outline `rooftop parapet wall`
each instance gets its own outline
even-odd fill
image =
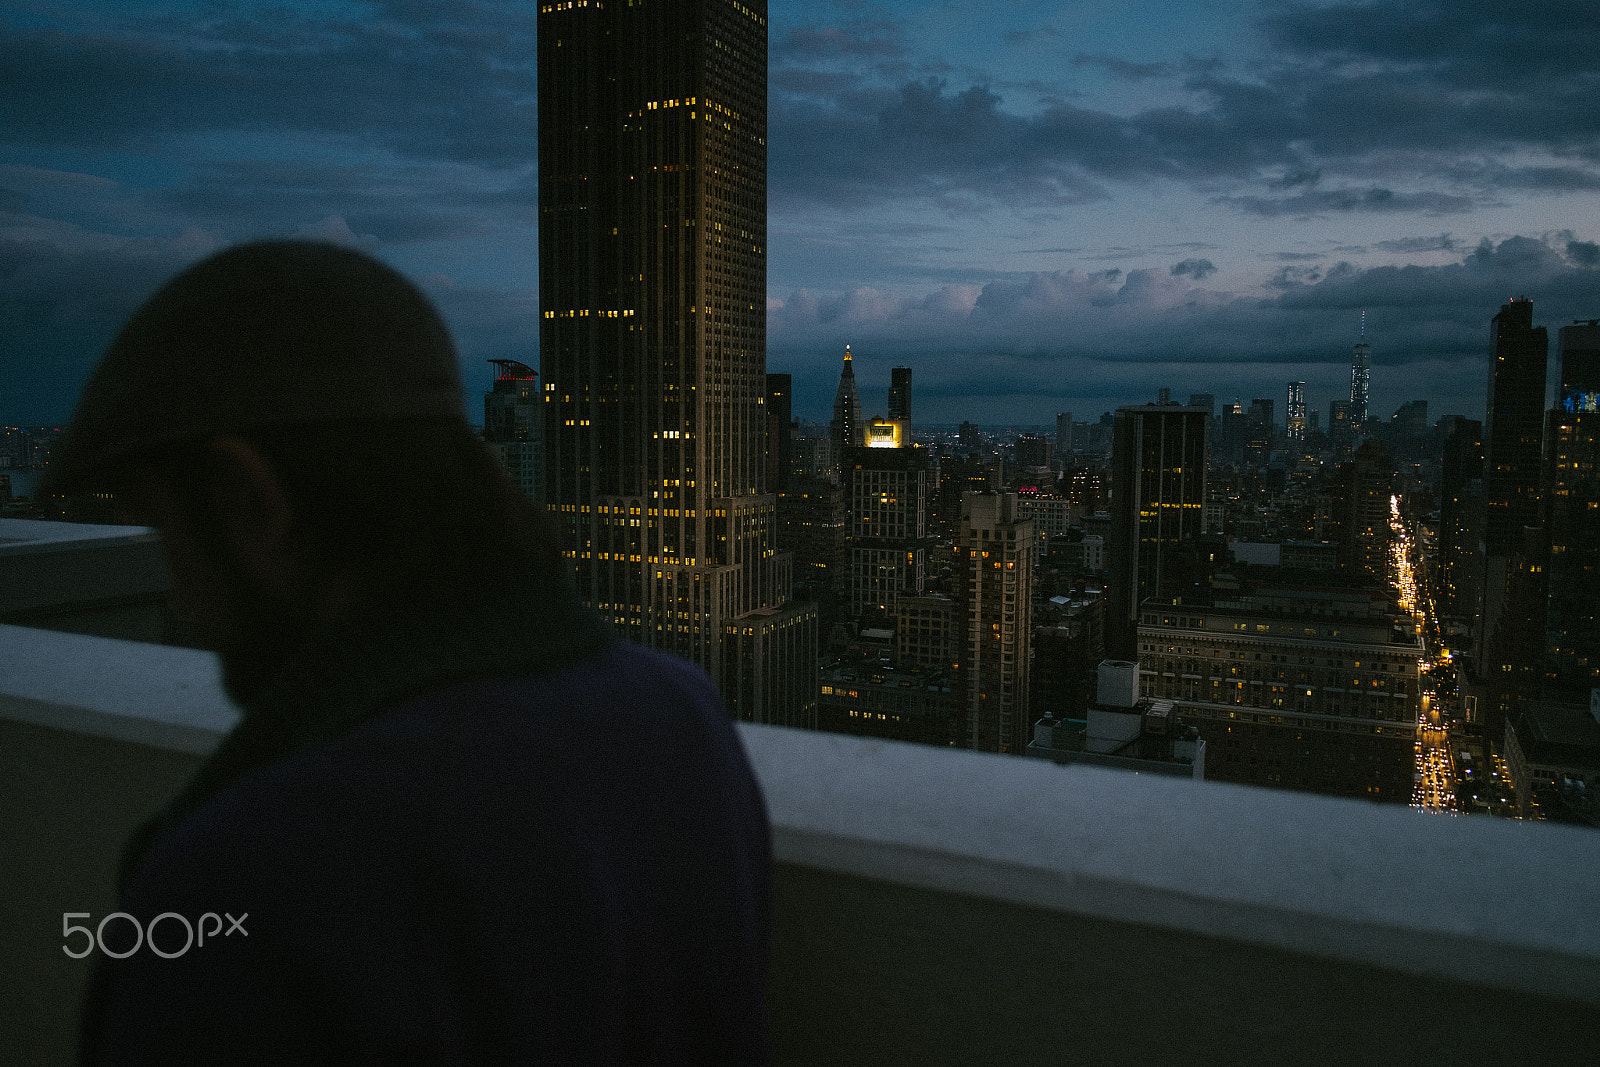
[[[1031,1062],[1223,1058],[1328,1063],[1401,1058],[1578,1056],[1600,1005],[1600,852],[1593,831],[1563,826],[1425,815],[1405,808],[747,724],[740,728],[771,810],[777,858],[773,1014],[777,1062]],[[117,836],[172,789],[233,721],[211,655],[188,650],[0,625],[0,805],[19,851],[3,865],[4,958],[17,963],[19,996],[0,1003],[0,1046],[22,1051],[22,1062],[51,1062],[68,1048],[79,975],[60,952],[60,912],[105,908]],[[1136,987],[1164,1006],[1130,1027],[1107,993]]]

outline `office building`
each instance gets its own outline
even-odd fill
[[[1146,598],[1182,596],[1198,579],[1197,540],[1203,525],[1203,506],[1206,498],[1207,426],[1204,410],[1198,408],[1148,405],[1117,410],[1112,462],[1111,532],[1106,546],[1108,570],[1106,640],[1108,654],[1117,659],[1131,659],[1139,604]]]
[[[1600,323],[1591,322],[1562,327],[1557,338],[1561,364],[1556,408],[1548,414],[1545,487],[1548,547],[1548,602],[1546,606],[1545,691],[1567,701],[1578,699],[1591,688],[1600,686]]]
[[[788,374],[768,373],[766,377],[766,468],[767,486],[770,492],[781,493],[789,485],[794,476],[792,401],[792,376]]]
[[[1369,399],[1371,364],[1371,347],[1364,339],[1364,312],[1361,340],[1353,347],[1351,365],[1351,379],[1348,416],[1352,432],[1358,434],[1365,432],[1366,423],[1369,417]]]
[[[1486,416],[1483,429],[1485,440],[1486,518],[1485,540],[1489,557],[1510,557],[1521,544],[1523,528],[1540,522],[1539,498],[1548,351],[1547,329],[1532,326],[1533,301],[1513,298],[1492,318]]]
[[[1600,826],[1600,689],[1594,689],[1586,697],[1565,702],[1531,701],[1509,719],[1505,741],[1505,758],[1516,800],[1518,817],[1551,820]]]
[[[1204,780],[1206,744],[1196,727],[1186,724],[1174,712],[1172,701],[1140,699],[1138,684],[1139,664],[1131,661],[1104,660],[1099,664],[1096,699],[1088,704],[1081,719],[1047,715],[1037,721],[1025,754],[1059,763],[1082,763],[1159,775]]]
[[[912,408],[912,367],[893,367],[891,371],[891,381],[888,400],[888,419],[905,423],[909,434]]]
[[[1407,804],[1412,798],[1422,645],[1411,617],[1395,613],[1387,590],[1366,592],[1305,587],[1256,588],[1248,602],[1199,606],[1146,602],[1138,629],[1141,692],[1150,699],[1172,701],[1176,715],[1197,728],[1207,744],[1206,778]]]
[[[1213,394],[1207,393],[1194,393],[1189,396],[1187,406],[1203,408],[1209,418],[1214,417],[1215,413],[1215,398]]]
[[[839,383],[836,390],[830,427],[830,440],[836,467],[842,464],[846,449],[862,445],[862,417],[859,394],[854,375],[852,354],[848,344],[845,349]]]
[[[962,626],[957,675],[957,690],[962,746],[982,751],[1022,754],[1031,735],[1030,688],[1031,609],[1034,551],[1033,522],[1021,514],[1015,493],[968,493],[962,499],[961,523],[957,545],[957,621]]]
[[[1403,404],[1395,412],[1391,420],[1391,427],[1395,435],[1401,437],[1420,437],[1428,434],[1428,402],[1424,399],[1414,399]]]
[[[1443,451],[1441,479],[1437,608],[1441,616],[1466,621],[1475,618],[1482,601],[1483,561],[1478,551],[1483,529],[1483,460],[1482,422],[1460,418],[1446,440]]]
[[[1341,450],[1349,448],[1355,433],[1352,423],[1349,402],[1342,400],[1331,400],[1329,406],[1328,433],[1335,446]]]
[[[484,440],[500,460],[519,489],[535,502],[543,503],[544,461],[543,449],[544,427],[544,408],[537,385],[537,372],[525,364],[515,360],[489,360],[498,370],[491,390],[484,395]]]
[[[846,449],[843,466],[847,511],[846,542],[849,555],[849,612],[859,620],[881,621],[892,615],[899,597],[920,595],[924,592],[930,547],[929,519],[939,475],[927,450],[907,444],[901,447],[859,447]]]
[[[754,677],[743,667],[745,627],[737,627],[737,655],[726,655],[738,621],[756,612],[770,631],[771,613],[805,612],[790,604],[790,567],[774,548],[774,499],[766,482],[765,264],[766,260],[766,4],[711,5],[664,0],[646,5],[551,4],[538,12],[538,149],[541,354],[545,405],[547,506],[556,521],[582,597],[615,624],[619,635],[691,658],[720,681],[739,680],[727,698],[742,718],[765,714],[740,694],[802,688],[815,680],[815,654],[786,639],[761,642]]]
[[[1286,418],[1286,434],[1291,441],[1302,442],[1306,439],[1308,428],[1304,389],[1306,384],[1302,381],[1288,382],[1287,391]]]
[[[1381,441],[1369,440],[1357,447],[1353,460],[1340,466],[1333,493],[1340,566],[1348,573],[1378,584],[1386,583],[1389,576],[1390,559],[1393,468],[1387,450]]]
[[[1021,471],[1035,473],[1049,470],[1051,466],[1052,452],[1050,439],[1041,434],[1026,433],[1019,436],[1015,444],[1017,465]]]
[[[1572,325],[1561,328],[1558,334],[1558,344],[1561,362],[1557,400],[1557,409],[1569,414],[1600,412],[1600,319],[1576,320]]]
[[[1063,412],[1057,414],[1056,421],[1055,455],[1064,462],[1073,454],[1073,417],[1071,412]]]

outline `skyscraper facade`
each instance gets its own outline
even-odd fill
[[[630,638],[680,653],[721,677],[724,649],[736,620],[754,611],[778,610],[789,598],[788,569],[773,547],[773,499],[765,482],[766,5],[663,0],[647,4],[541,5],[538,16],[541,367],[544,379],[548,506],[560,528],[581,595]]]
[[[880,622],[890,620],[901,597],[921,595],[924,591],[930,546],[929,519],[939,474],[926,449],[905,444],[901,447],[854,447],[845,450],[844,477],[847,504],[847,544],[849,552],[850,612],[855,618]]]
[[[1485,435],[1486,521],[1485,537],[1488,556],[1509,557],[1521,548],[1523,527],[1539,524],[1540,471],[1542,455],[1548,336],[1545,328],[1532,326],[1533,301],[1513,299],[1492,318]]]
[[[912,394],[912,367],[893,367],[891,371],[891,381],[888,399],[888,419],[904,422],[909,430],[911,416]]]
[[[1107,589],[1106,650],[1113,658],[1134,659],[1139,604],[1146,598],[1181,596],[1194,580],[1198,565],[1196,557],[1206,495],[1206,415],[1201,408],[1147,405],[1119,409],[1115,416],[1112,467],[1111,536],[1106,546],[1109,579]]]
[[[1286,435],[1292,441],[1303,442],[1307,432],[1307,418],[1304,391],[1305,385],[1304,381],[1291,381],[1287,387],[1286,420]]]
[[[1579,702],[1590,688],[1600,687],[1600,320],[1563,327],[1557,336],[1561,364],[1556,408],[1549,414],[1546,454],[1545,498],[1548,536],[1548,599],[1546,615],[1545,670],[1546,695]]]
[[[1056,426],[1055,454],[1064,461],[1072,454],[1073,417],[1071,412],[1061,412],[1056,416]]]
[[[1557,406],[1562,412],[1572,414],[1600,412],[1600,319],[1575,321],[1572,325],[1561,328],[1558,334],[1558,344],[1561,362]]]
[[[542,500],[542,487],[545,478],[543,448],[543,407],[537,387],[537,372],[525,364],[515,360],[491,360],[498,370],[491,390],[484,397],[484,439],[505,466],[513,481],[524,494],[537,502]]]
[[[836,464],[842,464],[845,449],[862,445],[862,417],[859,394],[854,376],[852,352],[847,344],[833,406],[833,415],[830,425],[830,437]]]
[[[1030,678],[1034,536],[1033,520],[1022,515],[1015,493],[970,493],[963,495],[957,550],[958,576],[957,619],[962,637],[959,646],[957,689],[962,745],[981,751],[1023,754],[1031,732]]]
[[[1368,416],[1371,361],[1371,347],[1364,339],[1364,320],[1362,338],[1353,348],[1351,366],[1351,380],[1348,416],[1353,432],[1363,433]]]
[[[1476,616],[1482,600],[1483,563],[1479,553],[1483,519],[1483,457],[1482,422],[1460,418],[1445,443],[1442,456],[1439,541],[1439,611],[1443,616],[1469,620]]]

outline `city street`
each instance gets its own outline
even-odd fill
[[[1412,555],[1413,548],[1409,532],[1401,516],[1399,496],[1391,496],[1392,557],[1393,573],[1401,607],[1413,616],[1424,638],[1424,658],[1419,661],[1418,679],[1422,694],[1417,729],[1416,754],[1416,781],[1412,805],[1429,812],[1459,814],[1455,784],[1457,776],[1452,757],[1448,725],[1432,674],[1435,650],[1431,642],[1432,628],[1429,608],[1431,601],[1419,592]]]

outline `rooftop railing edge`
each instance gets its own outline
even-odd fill
[[[741,733],[768,801],[778,861],[904,885],[1177,930],[1492,987],[1600,1004],[1600,838],[1582,828],[1424,815],[1409,808],[828,734],[741,723]],[[222,693],[214,656],[198,651],[0,625],[0,717],[201,755],[217,742],[237,716]]]

